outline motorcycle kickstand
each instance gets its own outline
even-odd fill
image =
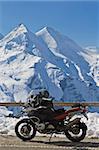
[[[53,133],[51,133],[51,135],[49,139],[49,142],[51,142],[51,140]]]

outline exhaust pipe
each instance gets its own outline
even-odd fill
[[[75,124],[79,123],[81,118],[77,118],[72,121],[70,121],[67,125],[66,123],[65,130],[67,130],[73,126]]]

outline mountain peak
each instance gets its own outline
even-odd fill
[[[46,26],[46,27],[43,28],[43,30],[45,30],[49,32],[52,31],[56,31],[51,27]]]
[[[23,24],[19,24],[16,28],[12,29],[12,31],[5,36],[2,41],[3,42],[4,41],[8,42],[12,40],[14,38],[19,36],[19,35],[27,33],[28,31],[27,27]]]
[[[76,45],[76,42],[72,40],[72,39],[67,36],[64,36],[66,35],[60,33],[60,32],[55,29],[55,31],[53,28],[49,27],[44,27],[44,28],[37,32],[36,34],[37,36],[42,38],[44,41],[45,42],[46,42],[49,48],[54,49],[59,52],[61,49],[63,52],[63,49],[65,53],[69,53],[69,51],[75,51],[75,53],[79,52],[83,50],[77,43]],[[58,49],[59,47],[59,51]]]
[[[43,28],[36,33],[38,35],[44,33],[49,33],[58,32],[56,31],[52,28],[47,26]]]
[[[27,27],[23,24],[21,24],[23,23],[19,24],[17,28],[15,30],[17,29],[17,31],[22,32],[28,32],[28,31]]]

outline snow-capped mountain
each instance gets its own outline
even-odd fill
[[[94,46],[89,46],[84,49],[85,53],[83,53],[83,56],[89,64],[90,66],[90,70],[92,77],[95,81],[98,87],[99,85],[99,48],[98,48]]]
[[[34,89],[47,88],[51,96],[55,97],[57,101],[61,100],[66,101],[93,101],[91,100],[97,101],[99,98],[99,87],[96,86],[96,80],[93,78],[90,64],[86,56],[86,52],[78,45],[74,41],[51,28],[46,27],[36,33],[33,33],[26,28],[23,24],[21,24],[14,29],[2,39],[0,41],[0,79],[1,77],[0,84],[0,101],[26,101],[29,92]]]

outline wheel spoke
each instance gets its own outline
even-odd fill
[[[20,120],[16,125],[15,128],[15,132],[17,136],[21,139],[27,141],[25,140],[30,140],[31,139],[35,136],[36,132],[35,125],[28,119],[22,119],[24,120]]]

